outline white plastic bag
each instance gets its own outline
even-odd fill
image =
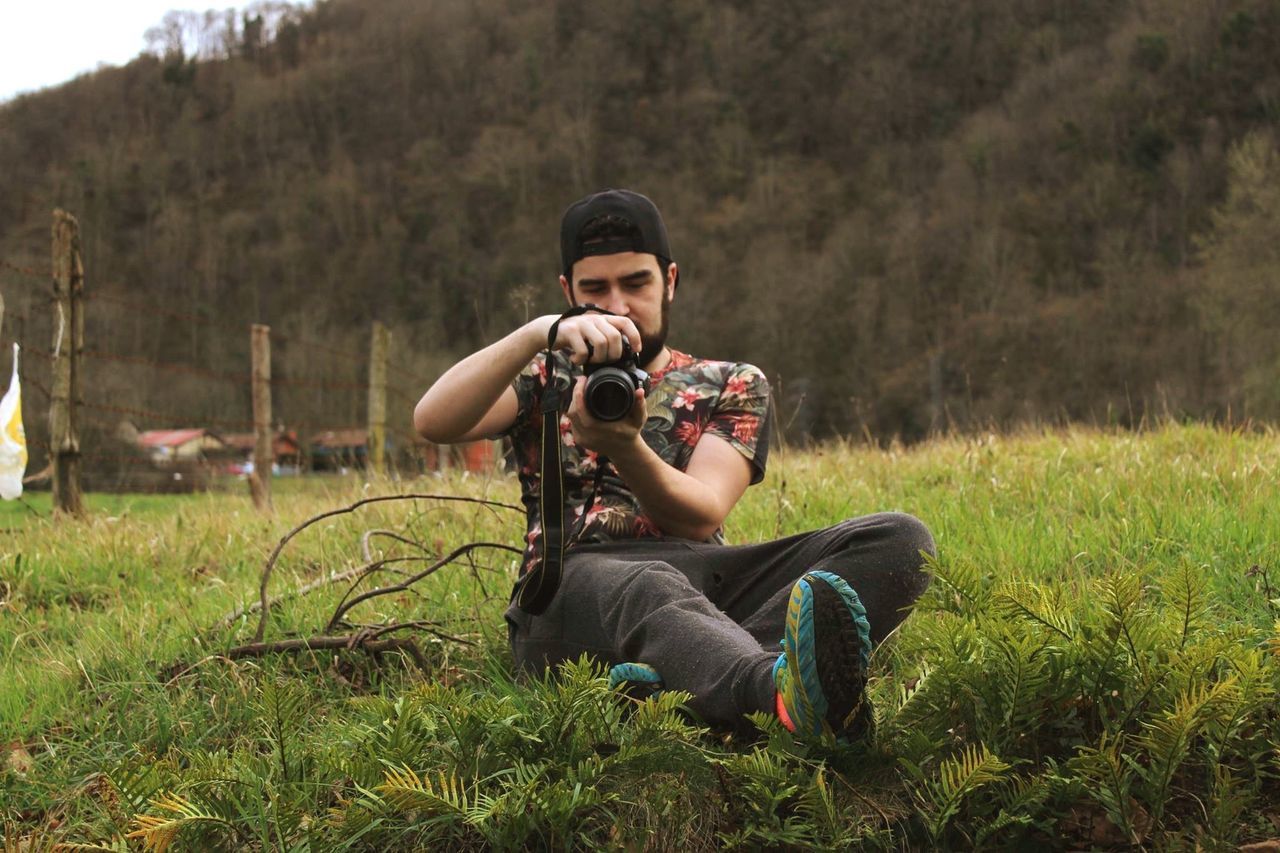
[[[18,373],[19,345],[14,343],[13,371],[9,387],[0,402],[0,498],[11,500],[21,497],[23,490],[23,479],[28,459],[25,433],[22,418],[20,385]]]

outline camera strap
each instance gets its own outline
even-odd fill
[[[547,374],[541,402],[542,436],[539,503],[542,531],[542,557],[520,580],[516,594],[516,605],[525,612],[534,615],[540,615],[551,602],[560,584],[565,550],[570,543],[565,531],[565,498],[563,482],[563,443],[560,437],[560,411],[562,400],[562,390],[556,381],[553,348],[561,321],[590,312],[613,314],[591,303],[585,303],[565,311],[549,328],[545,359]],[[602,479],[605,460],[599,456],[592,493],[584,507],[582,521],[593,504]],[[572,380],[571,376],[567,391],[572,394]]]

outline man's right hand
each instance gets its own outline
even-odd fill
[[[624,337],[629,342],[633,353],[639,354],[642,349],[641,336],[633,321],[628,317],[590,312],[562,320],[559,325],[553,349],[565,351],[574,365],[582,365],[586,363],[607,363],[616,361],[622,357]],[[548,314],[546,329],[547,335],[557,316]]]
[[[546,344],[550,328],[560,315],[546,315],[535,318],[499,341],[467,357],[445,372],[421,398],[414,411],[414,423],[417,433],[435,443],[454,443],[497,434],[509,428],[517,415],[518,401],[510,383]],[[633,321],[626,317],[588,313],[568,318],[560,323],[552,348],[565,351],[575,365],[616,361],[621,357],[624,336],[637,354],[642,348],[640,334]]]

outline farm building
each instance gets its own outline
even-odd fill
[[[137,442],[154,464],[164,465],[176,462],[197,462],[224,455],[227,450],[227,445],[223,438],[207,429],[199,428],[165,430],[149,430],[138,433]]]
[[[302,456],[301,447],[296,431],[280,429],[275,432],[272,443],[273,463],[282,468],[291,467],[295,469],[301,469]],[[231,433],[224,436],[226,444],[235,451],[239,462],[244,463],[252,460],[256,443],[255,433],[246,433]]]
[[[318,431],[311,436],[310,450],[313,470],[320,471],[365,467],[368,454],[368,434],[366,429],[358,428],[346,428]]]

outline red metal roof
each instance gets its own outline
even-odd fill
[[[317,432],[312,438],[313,446],[330,448],[339,447],[362,447],[367,445],[367,430],[358,428],[349,428]]]
[[[296,432],[291,430],[284,432],[277,432],[273,438],[273,454],[278,455],[286,455],[297,454],[299,447]],[[230,447],[241,450],[253,450],[256,446],[256,435],[252,433],[230,433],[223,436],[224,442]]]
[[[143,447],[178,447],[190,441],[198,439],[207,434],[207,430],[200,428],[193,428],[189,429],[165,430],[152,430],[139,433],[138,444]]]

